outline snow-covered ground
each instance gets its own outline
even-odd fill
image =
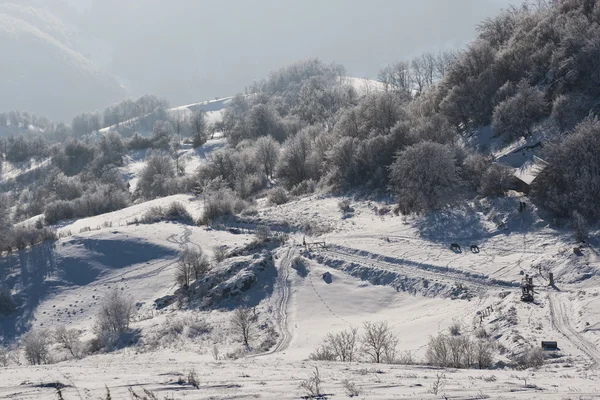
[[[567,233],[549,228],[531,207],[524,214],[517,211],[518,198],[501,199],[422,217],[405,218],[386,211],[384,204],[355,200],[352,212],[344,215],[338,209],[339,198],[315,195],[301,198],[280,206],[264,206],[244,221],[215,229],[172,223],[127,225],[153,206],[166,206],[175,200],[185,205],[194,217],[201,214],[201,200],[191,196],[179,195],[133,206],[117,212],[64,224],[59,231],[72,233],[50,248],[6,257],[0,268],[7,274],[16,274],[27,263],[32,273],[24,285],[39,296],[13,324],[13,333],[28,325],[43,330],[63,325],[80,330],[84,339],[92,336],[94,316],[101,298],[116,286],[132,296],[138,305],[138,316],[131,327],[140,332],[145,342],[160,341],[157,348],[140,345],[114,353],[46,366],[13,366],[0,370],[0,395],[15,398],[54,398],[54,391],[39,384],[59,381],[69,386],[64,391],[65,397],[99,398],[108,386],[114,395],[125,396],[128,386],[141,387],[182,398],[297,398],[303,394],[297,384],[311,375],[313,366],[319,366],[325,394],[345,396],[342,381],[347,378],[362,389],[364,398],[441,398],[430,392],[437,375],[445,375],[443,394],[451,398],[589,398],[600,388],[596,368],[600,363],[598,328],[600,324],[598,277],[599,260],[595,242],[581,257],[571,252],[574,244]],[[233,225],[251,227],[258,222],[289,231],[290,240],[274,253],[276,276],[271,290],[248,292],[257,298],[258,319],[272,323],[278,334],[276,345],[268,353],[236,360],[213,360],[211,348],[218,346],[222,355],[238,351],[241,345],[230,325],[228,307],[194,313],[212,327],[210,334],[169,345],[156,339],[170,320],[186,314],[173,306],[155,310],[154,300],[174,293],[174,270],[179,251],[186,246],[201,246],[209,256],[216,245],[236,249],[253,241],[253,234],[229,230]],[[488,371],[437,370],[419,366],[387,366],[359,363],[315,363],[305,361],[328,333],[361,326],[364,321],[388,321],[400,339],[399,352],[411,352],[416,361],[423,360],[428,338],[459,322],[467,332],[482,326],[502,349],[499,360],[528,346],[538,346],[541,340],[558,340],[560,353],[539,371],[492,370]],[[538,289],[534,304],[519,302],[521,273],[533,276]],[[185,376],[194,369],[200,378],[200,390],[176,383],[180,375]],[[306,236],[294,228],[305,222],[317,224],[323,233],[318,237]],[[327,249],[305,251],[302,242],[326,241]],[[304,259],[305,271],[291,268],[296,256]],[[556,288],[547,287],[547,271],[554,272]],[[448,247],[449,242],[458,242],[464,251],[455,254]],[[490,305],[494,311],[481,320],[477,313]],[[36,281],[34,264],[46,278],[44,282]],[[267,334],[259,329],[254,340],[258,343]],[[479,244],[480,253],[470,252],[469,244]],[[322,279],[325,272],[331,273],[331,280]],[[5,334],[11,334],[5,323]]]

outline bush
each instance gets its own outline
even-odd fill
[[[173,185],[175,174],[175,167],[171,156],[164,152],[153,152],[148,159],[144,168],[141,172],[137,188],[141,196],[146,199],[150,199],[167,196],[175,192]]]
[[[453,336],[460,336],[461,334],[462,327],[461,326],[459,323],[455,322],[449,328],[450,334]]]
[[[264,225],[258,225],[255,231],[255,237],[257,242],[260,243],[264,243],[268,241],[272,236],[272,232],[271,230],[268,226]]]
[[[512,172],[509,167],[501,164],[492,164],[485,172],[482,177],[479,190],[482,195],[487,196],[502,196],[509,188],[510,184],[510,180],[512,177]]]
[[[215,192],[211,193],[205,197],[204,206],[204,212],[202,217],[199,222],[202,224],[207,224],[213,222],[221,217],[234,215],[242,211],[247,207],[246,203],[237,196],[231,189],[221,188]]]
[[[47,364],[51,362],[50,351],[50,342],[48,333],[44,331],[37,331],[33,330],[23,337],[23,342],[25,357],[30,364],[34,365]]]
[[[224,246],[217,246],[213,248],[214,259],[216,263],[220,263],[223,261],[227,258],[227,254],[226,247]]]
[[[352,328],[352,329],[334,334],[328,334],[325,338],[323,343],[315,352],[310,355],[310,359],[322,361],[335,361],[350,362],[355,361],[357,351],[358,333],[358,328]]]
[[[342,213],[347,213],[352,211],[350,199],[345,199],[344,200],[340,200],[338,203],[338,207]]]
[[[284,204],[288,202],[289,200],[288,194],[285,189],[281,188],[275,188],[268,193],[268,199],[271,204],[278,205]]]
[[[192,282],[192,281],[197,280],[204,276],[210,270],[210,264],[207,257],[204,254],[201,248],[195,248],[187,247],[181,254],[176,269],[176,283],[183,289],[187,290]]]
[[[132,299],[128,297],[121,291],[115,288],[103,299],[100,305],[100,310],[96,318],[96,324],[94,328],[97,337],[101,346],[104,347],[115,345],[122,335],[127,332],[135,310],[135,306]]]
[[[130,196],[128,192],[121,190],[116,190],[111,185],[101,184],[94,188],[83,196],[72,201],[67,201],[57,200],[47,205],[44,211],[45,219],[50,226],[60,221],[77,218],[83,218],[102,214],[118,210],[126,207],[130,205]]]
[[[79,332],[73,329],[68,330],[64,327],[60,327],[55,330],[53,337],[55,341],[59,347],[69,352],[73,358],[80,358],[82,355],[82,345],[79,339]]]
[[[3,285],[0,285],[0,315],[6,316],[14,312],[16,308],[16,304],[14,300],[11,292],[9,288]]]
[[[166,346],[172,345],[178,339],[183,337],[193,339],[207,334],[212,331],[212,327],[202,318],[197,314],[184,315],[177,317],[167,318],[166,322],[159,330],[156,335],[156,342]]]
[[[437,143],[427,142],[422,142],[397,153],[396,159],[390,168],[391,187],[397,194],[398,203],[405,214],[412,211],[431,210],[437,209],[451,202],[459,184],[458,172],[453,153],[449,148]]]
[[[516,360],[519,367],[524,368],[538,368],[542,366],[544,362],[544,355],[543,350],[539,347],[534,348],[529,348],[522,353]]]
[[[586,242],[589,234],[589,229],[588,224],[586,220],[579,212],[573,211],[571,215],[571,224],[574,231],[576,240],[580,242]]]
[[[304,390],[308,398],[322,398],[321,388],[322,380],[319,371],[317,367],[315,367],[315,371],[313,372],[312,376],[305,380],[301,381],[299,388]]]
[[[193,218],[184,205],[178,202],[173,202],[166,208],[155,206],[148,209],[143,215],[141,219],[141,223],[148,224],[164,221],[168,221],[179,222],[189,224],[193,223]]]
[[[430,365],[441,367],[462,368],[469,368],[476,367],[481,369],[491,367],[493,359],[492,344],[486,340],[473,340],[466,336],[454,336],[440,335],[436,337],[431,337],[428,346],[426,355],[427,361]]]

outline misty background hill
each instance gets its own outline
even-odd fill
[[[94,109],[123,98],[127,92],[111,74],[100,68],[73,48],[72,34],[62,21],[50,13],[44,10],[9,4],[0,4],[0,51],[3,55],[0,69],[2,78],[0,80],[0,110],[26,110],[55,119],[68,119],[82,109]]]
[[[410,2],[376,1],[293,1],[282,3],[271,0],[250,3],[241,1],[226,2],[190,1],[166,2],[155,0],[144,1],[90,0],[14,0],[0,3],[0,47],[7,56],[2,66],[0,111],[23,110],[68,122],[78,112],[100,109],[127,96],[139,96],[148,92],[167,99],[173,104],[186,104],[210,98],[228,96],[243,90],[248,83],[260,79],[279,66],[310,57],[316,57],[345,65],[350,76],[375,78],[379,69],[397,59],[399,54],[408,59],[423,52],[461,48],[475,37],[477,23],[511,4],[508,0],[476,0]],[[419,28],[424,25],[432,27],[425,30]]]

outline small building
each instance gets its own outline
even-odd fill
[[[542,349],[545,350],[549,350],[553,351],[558,350],[558,346],[556,341],[542,341],[541,344]]]
[[[543,160],[538,157],[534,156],[533,160],[529,160],[520,167],[516,169],[513,175],[515,179],[515,185],[517,190],[523,193],[528,194],[530,190],[530,186],[537,177],[549,164]]]

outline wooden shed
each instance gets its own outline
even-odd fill
[[[545,161],[534,155],[533,160],[529,160],[520,167],[516,169],[513,175],[515,179],[516,187],[517,190],[523,193],[528,194],[530,190],[530,186],[537,177],[549,164]]]

